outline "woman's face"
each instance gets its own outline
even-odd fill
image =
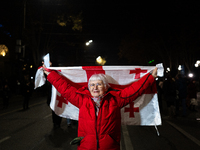
[[[90,81],[89,88],[89,90],[92,96],[94,97],[98,97],[103,95],[107,90],[104,85],[103,83],[104,82],[100,80],[96,80],[94,81]]]

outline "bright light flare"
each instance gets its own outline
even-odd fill
[[[6,55],[5,51],[2,51],[0,54],[1,55],[4,57]]]
[[[200,60],[197,60],[195,64],[195,67],[199,67],[200,65]]]
[[[96,59],[96,62],[101,65],[104,65],[106,62],[107,61],[100,56],[99,55]]]
[[[168,66],[167,71],[170,71],[170,68]]]
[[[178,68],[179,71],[183,69],[182,68],[180,64]]]
[[[189,73],[188,76],[188,77],[192,78],[194,76],[193,73]]]
[[[98,63],[102,63],[102,59],[101,56],[98,56],[96,59],[96,60]]]
[[[88,40],[90,41],[86,42],[86,46],[88,46],[94,41],[92,40]]]

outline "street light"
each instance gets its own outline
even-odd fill
[[[179,64],[178,70],[181,71],[182,70],[182,66],[180,65]]]
[[[166,71],[167,73],[170,72],[170,68],[168,66]]]
[[[189,73],[188,76],[191,78],[194,76],[193,73]]]
[[[86,42],[86,46],[88,46],[94,41],[92,40],[88,40],[90,41]]]
[[[196,67],[200,66],[200,60],[197,60],[195,64],[195,68]]]

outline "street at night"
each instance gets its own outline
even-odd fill
[[[32,96],[30,102],[30,109],[24,111],[22,108],[22,103],[23,99],[22,96],[16,96],[11,98],[9,108],[5,110],[2,109],[2,102],[1,105],[1,111],[0,115],[1,119],[0,130],[0,150],[46,150],[44,149],[52,150],[64,150],[62,149],[74,150],[77,148],[76,145],[70,145],[71,140],[77,137],[77,129],[78,125],[77,121],[73,121],[71,127],[68,128],[66,118],[62,118],[61,128],[53,131],[53,125],[52,120],[51,109],[47,106],[46,101],[46,96],[39,96],[36,91]],[[184,118],[183,117],[179,117],[171,119],[166,119],[166,116],[162,114],[162,125],[157,127],[158,128],[159,136],[154,126],[149,127],[145,126],[122,126],[121,136],[121,150],[153,150],[190,150],[188,149],[197,150],[200,148],[200,129],[199,131],[200,123],[200,113],[198,112],[192,112],[188,110],[188,116]],[[198,98],[200,103],[200,92]],[[198,111],[200,110],[198,106]]]
[[[91,0],[1,0],[0,5],[0,150],[73,150],[77,149],[100,150],[108,149],[117,150],[200,150],[200,40],[200,2],[178,1],[144,2],[140,1],[126,2]],[[70,141],[77,142],[74,146]]]

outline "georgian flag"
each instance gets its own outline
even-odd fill
[[[128,86],[132,83],[138,80],[146,74],[153,71],[155,66],[83,66],[81,67],[50,67],[47,69],[56,70],[62,74],[70,84],[76,87],[77,89],[83,86],[87,85],[89,79],[93,74],[97,74],[101,73],[106,75],[108,81],[111,87],[115,89],[122,89]],[[128,105],[121,109],[121,120],[123,125],[161,125],[161,120],[157,96],[156,82],[152,86],[145,90],[145,93],[132,102]],[[58,93],[56,89],[52,85],[52,94],[50,108],[58,115],[65,118],[69,118],[74,120],[78,120],[79,109],[63,98],[60,93]],[[35,79],[35,88],[42,86],[46,80],[44,76],[43,69],[39,68],[36,74]],[[163,72],[164,70],[162,64],[155,65],[159,69],[158,70],[157,76],[163,76]]]

